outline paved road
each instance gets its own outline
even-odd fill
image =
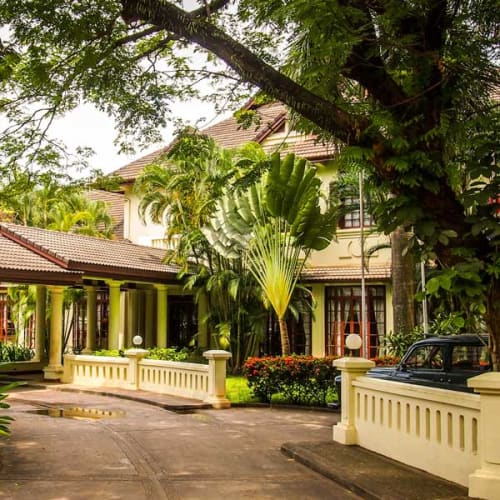
[[[359,497],[283,455],[280,451],[281,444],[289,441],[331,440],[332,426],[338,415],[325,412],[240,408],[225,410],[198,410],[194,413],[180,414],[136,402],[88,394],[68,393],[51,390],[22,388],[9,395],[10,414],[17,419],[12,425],[12,436],[0,442],[0,498],[45,500],[80,499],[228,499],[355,499]],[[76,407],[88,410],[124,412],[122,416],[103,418],[61,418],[59,409]],[[54,416],[47,416],[48,407],[55,409],[50,411]]]

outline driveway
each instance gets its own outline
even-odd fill
[[[7,413],[15,417],[11,437],[0,440],[0,498],[25,499],[182,499],[305,499],[354,499],[359,497],[331,481],[286,457],[280,451],[281,443],[293,441],[331,440],[333,423],[339,418],[334,413],[299,410],[256,408],[235,408],[227,410],[202,410],[181,414],[140,403],[91,394],[68,393],[49,389],[20,388],[10,394],[8,401],[11,406]]]

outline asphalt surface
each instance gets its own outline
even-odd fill
[[[332,441],[332,427],[340,418],[336,412],[261,407],[257,408],[236,407],[226,410],[213,410],[196,401],[144,392],[93,389],[57,384],[42,384],[18,388],[8,394],[9,409],[2,412],[14,417],[11,437],[0,439],[0,499],[66,500],[81,499],[253,499],[337,499],[406,500],[468,499],[465,488],[355,446],[343,446]]]
[[[265,408],[237,408],[226,410],[201,409],[180,413],[133,401],[80,392],[63,392],[52,389],[23,388],[11,393],[8,400],[11,407],[8,413],[16,419],[11,425],[12,435],[1,443],[0,466],[0,498],[25,499],[202,499],[241,498],[264,499],[355,499],[360,497],[283,454],[280,449],[283,442],[311,440],[325,441],[331,439],[332,427],[338,416],[332,413],[296,410],[281,410]],[[124,412],[103,418],[101,412]],[[75,416],[75,408],[80,408],[81,416]],[[64,408],[69,417],[61,416]]]

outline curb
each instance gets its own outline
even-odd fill
[[[293,443],[284,443],[281,447],[281,452],[285,455],[291,458],[314,471],[331,480],[352,492],[368,500],[385,500],[381,497],[380,497],[337,474],[332,468],[325,466],[317,462],[317,461],[295,451]]]

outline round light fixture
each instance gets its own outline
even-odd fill
[[[362,345],[362,340],[359,334],[353,333],[352,333],[348,335],[347,336],[345,340],[345,344],[348,349],[352,351],[360,349]]]
[[[141,345],[143,341],[143,340],[142,336],[138,335],[135,335],[132,340],[133,344],[137,347]]]

